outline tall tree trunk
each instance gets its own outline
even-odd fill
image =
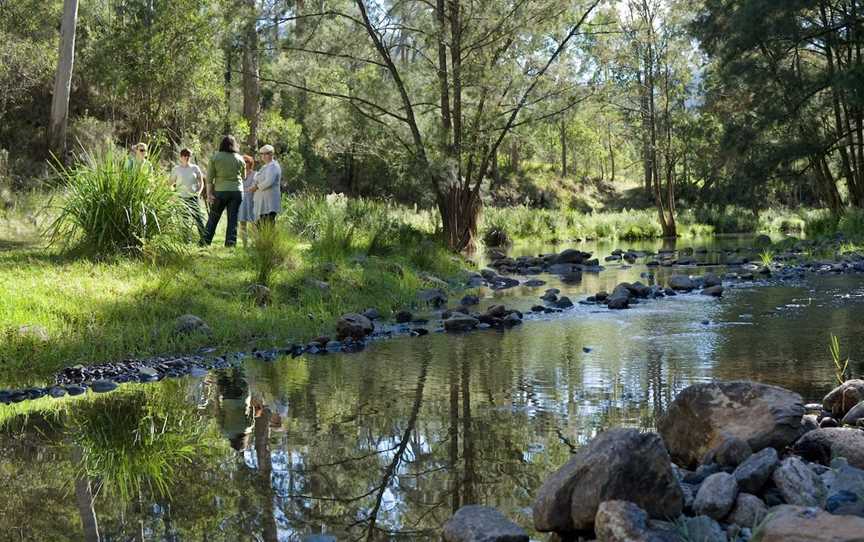
[[[610,162],[610,182],[614,183],[616,177],[615,154],[612,139],[611,131],[611,127],[607,122],[607,140]]]
[[[256,0],[246,0],[247,18],[244,35],[243,68],[243,114],[249,128],[246,143],[248,149],[253,152],[258,148],[259,101],[260,91],[259,68],[259,50],[257,28],[257,11]]]
[[[262,519],[263,538],[264,542],[278,542],[278,529],[275,516],[274,493],[271,479],[272,471],[272,461],[270,443],[270,421],[272,413],[269,408],[256,399],[253,404],[255,410],[254,417],[254,439],[259,478],[257,482],[260,490],[260,496],[263,502]]]
[[[72,450],[72,464],[75,471],[75,497],[78,510],[84,533],[84,540],[87,542],[100,542],[100,536],[94,504],[95,497],[93,492],[91,480],[83,470],[83,452],[79,445],[73,445]]]
[[[78,0],[64,0],[64,4],[61,28],[61,36],[57,70],[55,78],[49,129],[49,146],[58,158],[62,159],[66,151],[66,132],[68,121],[70,95],[75,53],[75,44],[78,8]]]
[[[560,134],[561,156],[561,174],[562,178],[566,178],[568,173],[567,164],[567,147],[566,124],[564,119],[562,118],[560,122]]]

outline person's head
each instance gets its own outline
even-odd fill
[[[275,149],[270,145],[264,145],[258,151],[259,155],[264,163],[267,164],[273,160]]]
[[[245,166],[247,173],[255,169],[254,168],[255,163],[253,157],[249,155],[243,155],[243,161],[244,159]]]
[[[219,151],[223,152],[234,153],[239,153],[239,148],[236,139],[230,135],[225,135],[222,140],[219,147]]]
[[[181,165],[187,166],[190,161],[191,157],[191,152],[189,148],[184,148],[180,150],[179,157]]]
[[[142,160],[146,159],[147,155],[148,148],[146,143],[140,142],[134,145],[136,159]]]

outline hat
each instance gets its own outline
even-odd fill
[[[273,146],[268,144],[261,147],[258,151],[259,154],[274,154],[275,151]]]

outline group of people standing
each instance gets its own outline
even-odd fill
[[[243,244],[247,241],[248,223],[262,225],[273,224],[277,215],[281,210],[281,167],[274,157],[275,149],[270,145],[264,145],[257,151],[262,165],[256,172],[254,157],[240,154],[236,139],[229,135],[223,138],[217,152],[210,158],[206,176],[199,166],[191,163],[191,151],[185,148],[180,151],[179,164],[172,169],[169,180],[188,207],[199,231],[202,245],[210,245],[223,214],[227,211],[226,247],[236,246],[239,223]],[[209,204],[209,215],[205,226],[199,200],[203,193]]]

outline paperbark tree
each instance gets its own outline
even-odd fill
[[[62,159],[66,150],[66,133],[68,121],[71,86],[75,54],[75,44],[78,10],[78,0],[64,0],[63,16],[61,26],[61,36],[57,68],[52,99],[51,115],[49,127],[49,146],[56,155]]]

